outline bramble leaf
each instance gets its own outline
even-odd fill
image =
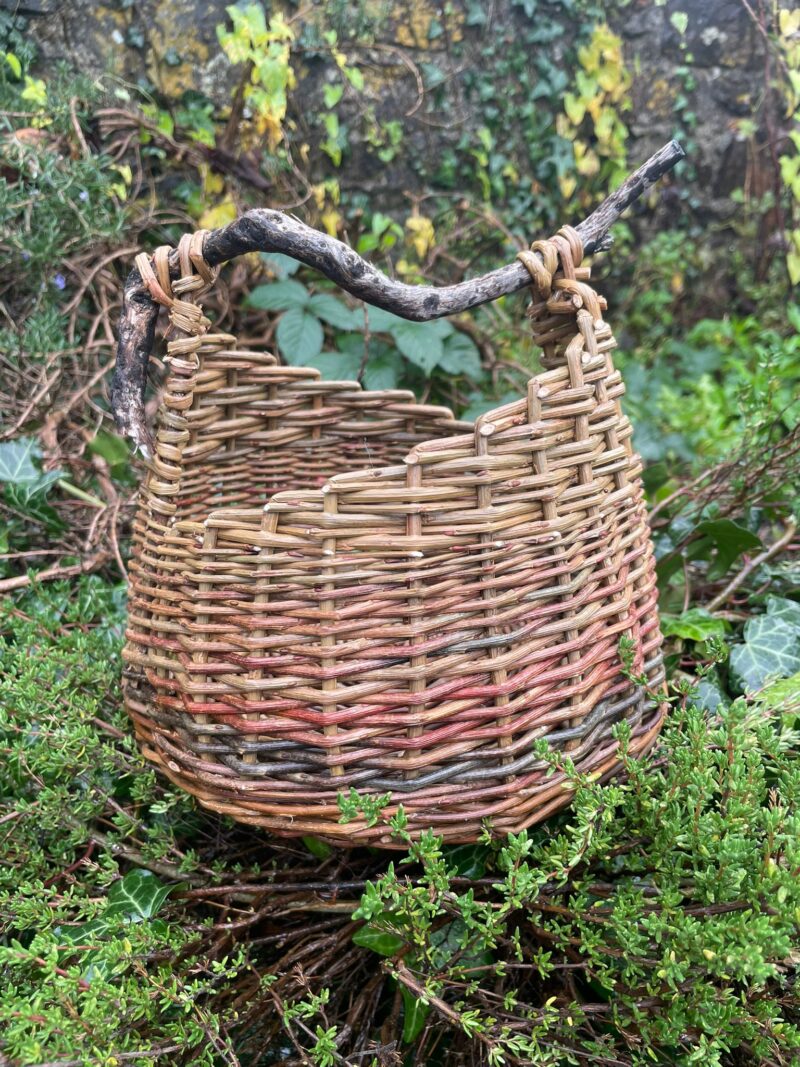
[[[429,324],[408,322],[393,329],[392,334],[399,349],[406,358],[425,373],[429,374],[438,364],[443,357],[444,351],[442,339],[433,331],[428,329]]]
[[[323,351],[317,355],[304,361],[304,365],[319,370],[323,379],[329,381],[356,381],[361,365],[361,357],[357,352]]]
[[[479,378],[482,369],[479,350],[473,340],[467,335],[460,331],[455,331],[444,341],[444,351],[443,356],[439,363],[440,368],[449,374],[458,375],[466,375],[472,378]]]
[[[262,310],[279,311],[305,307],[310,301],[310,296],[304,285],[297,281],[290,278],[285,278],[282,280],[258,286],[248,295],[245,301],[246,306]]]
[[[291,365],[305,365],[320,354],[324,338],[322,326],[317,318],[303,311],[302,307],[295,307],[285,312],[278,323],[276,334],[277,341],[282,357]]]
[[[348,330],[357,329],[363,321],[363,315],[359,312],[354,312],[335,296],[327,293],[319,293],[310,297],[307,307],[309,311],[338,329]]]

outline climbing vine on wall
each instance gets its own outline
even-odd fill
[[[783,59],[785,76],[782,82],[783,93],[786,104],[786,115],[789,125],[787,150],[780,157],[781,177],[790,195],[794,224],[787,234],[787,266],[792,284],[800,284],[800,10],[783,9],[779,13],[777,44]]]
[[[579,181],[577,176],[592,177],[602,173],[612,188],[625,177],[627,128],[621,114],[631,108],[629,96],[631,77],[623,61],[621,40],[605,23],[595,26],[589,43],[578,49],[579,66],[575,73],[575,87],[564,95],[564,114],[558,117],[559,132],[568,139],[574,131],[573,144],[576,174],[562,175],[561,188],[566,200],[573,196]]]
[[[290,45],[295,35],[281,13],[272,14],[267,24],[263,8],[254,2],[245,8],[231,6],[226,9],[233,25],[232,31],[218,26],[218,38],[225,53],[233,64],[247,63],[249,78],[243,88],[243,96],[250,112],[250,120],[257,135],[266,137],[268,150],[274,153],[283,136],[283,126],[287,105],[287,94],[296,84],[290,61]]]

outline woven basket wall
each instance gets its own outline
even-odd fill
[[[180,242],[182,277],[170,285],[165,249],[136,261],[154,297],[170,308],[169,375],[159,410],[155,454],[141,492],[134,533],[124,696],[144,752],[168,777],[207,807],[282,836],[314,835],[345,843],[391,844],[385,825],[340,821],[339,792],[387,795],[386,818],[402,803],[413,834],[431,826],[449,842],[474,841],[485,824],[501,834],[538,822],[570,800],[568,784],[533,755],[539,737],[567,753],[580,771],[609,775],[619,768],[613,723],[629,720],[634,755],[647,750],[660,729],[664,708],[622,674],[618,645],[624,634],[635,643],[635,667],[657,691],[663,683],[654,568],[637,456],[631,449],[631,426],[619,408],[624,386],[610,359],[615,341],[601,314],[605,304],[587,284],[573,230],[536,245],[546,263],[528,255],[535,296],[530,312],[544,367],[529,383],[527,395],[468,424],[401,391],[366,392],[353,382],[322,381],[317,371],[279,364],[270,354],[236,349],[234,337],[211,332],[198,303],[216,277],[203,260],[201,234]]]

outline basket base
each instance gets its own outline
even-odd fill
[[[494,837],[517,833],[547,819],[568,804],[575,792],[564,772],[547,775],[547,769],[541,762],[533,771],[482,787],[460,787],[456,803],[452,784],[412,792],[396,790],[381,795],[380,819],[373,824],[364,817],[342,822],[337,789],[322,790],[317,780],[307,799],[287,792],[285,781],[264,779],[248,783],[209,761],[184,769],[185,753],[164,733],[153,729],[153,708],[127,692],[126,705],[134,724],[143,755],[174,785],[195,797],[201,807],[285,839],[311,835],[339,848],[366,845],[396,850],[407,847],[390,833],[387,823],[402,804],[409,834],[416,839],[426,830],[431,830],[447,844],[473,844],[487,831]],[[581,773],[606,782],[622,771],[618,743],[606,735],[605,743],[591,746],[584,759],[578,750],[569,753]],[[668,704],[653,704],[643,697],[642,713],[632,725],[628,753],[638,759],[653,747],[663,724]]]

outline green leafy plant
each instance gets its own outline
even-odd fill
[[[233,25],[231,31],[219,26],[217,32],[220,43],[229,60],[235,64],[247,63],[250,71],[249,81],[244,90],[244,96],[253,114],[252,122],[256,136],[265,136],[270,150],[274,152],[283,138],[283,126],[287,105],[287,95],[294,83],[294,75],[290,61],[290,44],[295,35],[281,13],[272,14],[268,24],[261,4],[251,3],[245,7],[231,6],[225,9]]]
[[[463,378],[479,383],[482,376],[480,354],[473,340],[446,320],[423,323],[411,322],[375,307],[364,310],[350,308],[343,297],[330,292],[313,292],[297,278],[286,276],[276,281],[255,287],[247,298],[247,305],[256,310],[280,313],[276,330],[277,347],[288,364],[316,367],[326,378],[350,380],[362,377],[367,389],[391,389],[403,385],[413,385],[432,376],[440,375],[448,379]],[[326,336],[333,346],[325,350]]]
[[[794,803],[800,784],[796,755],[781,741],[780,716],[741,700],[721,706],[713,718],[690,704],[672,715],[656,762],[626,760],[627,780],[604,786],[585,778],[573,779],[577,790],[573,810],[547,826],[488,844],[496,874],[490,892],[456,888],[457,869],[435,838],[410,847],[423,872],[413,885],[389,868],[382,879],[366,888],[358,913],[366,923],[354,936],[359,943],[388,958],[388,968],[415,998],[427,1018],[467,1035],[483,1049],[489,1063],[563,1063],[589,1055],[601,1061],[723,1064],[736,1048],[755,1061],[792,1056],[800,1041],[786,992],[783,960],[797,932],[798,885],[793,875],[798,839]],[[563,962],[573,959],[572,997],[547,998],[548,989]],[[524,1031],[504,1024],[515,1011],[527,1020]],[[482,954],[499,952],[506,963],[485,964]],[[552,763],[569,770],[569,761],[551,755]],[[402,818],[390,824],[402,840]],[[617,731],[624,754],[626,733]],[[766,917],[762,901],[774,904]]]

